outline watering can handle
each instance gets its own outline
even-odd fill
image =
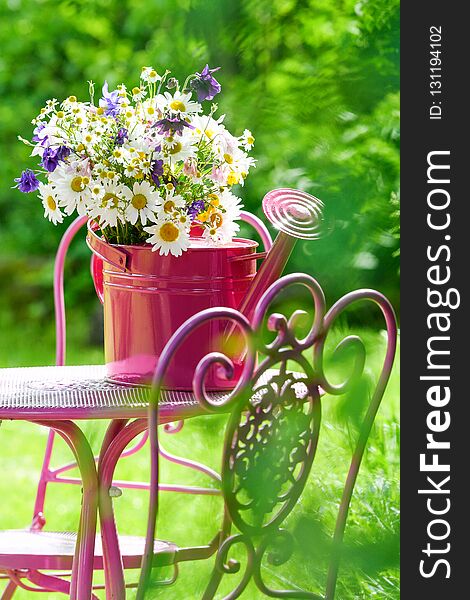
[[[247,211],[242,210],[240,213],[241,220],[247,223],[253,227],[261,238],[264,247],[264,251],[267,252],[270,250],[273,242],[269,231],[263,221],[256,216],[251,213]]]
[[[127,256],[124,251],[105,243],[98,237],[94,231],[96,225],[90,220],[87,225],[88,232],[87,233],[86,242],[92,253],[90,268],[96,292],[101,303],[104,303],[103,275],[103,261],[110,263],[116,268],[125,272],[127,265]]]

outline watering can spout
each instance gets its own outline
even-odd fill
[[[319,238],[319,228],[322,217],[323,204],[321,200],[303,191],[287,188],[271,190],[263,199],[263,211],[270,222],[279,232],[246,294],[239,307],[239,311],[251,321],[257,304],[265,292],[282,274],[294,247],[298,239],[314,240]]]

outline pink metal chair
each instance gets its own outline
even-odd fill
[[[381,294],[372,290],[358,290],[343,297],[325,314],[324,295],[318,283],[308,275],[298,274],[284,277],[270,287],[258,303],[252,324],[237,310],[221,308],[202,311],[187,321],[170,339],[158,363],[149,409],[149,421],[151,468],[148,525],[137,599],[144,600],[150,588],[152,569],[173,564],[175,580],[179,562],[207,559],[215,554],[215,566],[202,600],[209,600],[215,597],[223,576],[240,572],[241,563],[227,557],[236,544],[244,545],[247,556],[247,564],[237,585],[224,599],[231,600],[240,596],[252,579],[261,592],[270,597],[297,597],[330,600],[334,598],[339,565],[339,554],[352,493],[370,432],[391,372],[396,346],[396,323],[392,307]],[[159,446],[158,425],[166,370],[180,344],[200,326],[214,319],[224,319],[242,330],[246,343],[243,373],[232,392],[222,398],[214,399],[205,391],[204,380],[210,368],[217,364],[225,369],[228,378],[234,377],[233,361],[219,352],[210,353],[199,364],[193,378],[193,392],[200,405],[209,413],[229,412],[222,461],[222,489],[224,504],[224,516],[221,528],[206,545],[180,548],[170,543],[163,552],[155,537],[159,498]],[[350,347],[357,352],[351,375],[339,384],[332,383],[324,370],[325,340],[338,315],[355,302],[367,299],[379,306],[386,321],[388,344],[382,371],[364,418],[346,479],[337,517],[325,594],[321,596],[305,590],[279,590],[268,587],[263,578],[262,562],[265,558],[274,566],[285,563],[292,555],[293,537],[281,526],[298,501],[308,479],[317,448],[321,418],[321,407],[327,396],[343,395],[364,371],[365,347],[357,336],[347,336],[336,349]],[[125,562],[113,515],[112,502],[109,492],[116,463],[123,449],[147,424],[138,419],[122,426],[122,436],[115,438],[102,453],[99,465],[100,481],[100,512],[108,598],[125,599]],[[295,311],[289,319],[276,313],[267,318],[268,328],[275,333],[275,339],[269,344],[263,343],[260,333],[269,307],[277,295],[290,285],[301,285],[310,292],[314,304],[313,323],[308,334],[300,340],[296,335],[296,324],[303,311]],[[187,590],[184,597],[193,598],[191,591]],[[231,535],[232,526],[239,532]]]
[[[104,568],[100,536],[95,539],[98,488],[95,465],[100,457],[93,457],[89,446],[81,431],[69,420],[88,418],[119,418],[146,417],[148,402],[148,392],[140,388],[125,388],[105,382],[104,367],[65,367],[66,329],[64,298],[64,264],[68,248],[74,236],[86,223],[86,217],[79,217],[68,228],[61,241],[56,257],[54,273],[54,295],[56,322],[56,367],[21,369],[3,369],[0,378],[0,418],[25,418],[50,428],[37,490],[31,526],[27,529],[0,531],[0,578],[9,581],[0,598],[8,600],[18,587],[30,591],[61,592],[77,598],[90,598],[93,570]],[[69,532],[49,532],[44,530],[46,522],[44,511],[47,486],[51,483],[79,485],[83,486],[83,496],[79,538],[84,540],[82,549],[77,542],[77,534]],[[174,415],[189,416],[200,410],[191,394],[167,392],[167,411],[160,413],[165,432],[172,433],[182,430],[183,420],[173,425]],[[143,541],[128,535],[120,541],[125,567],[139,568],[143,549]],[[210,468],[195,461],[176,456],[160,447],[160,454],[163,459],[203,473],[219,484],[220,476]],[[53,469],[51,462],[56,433],[63,437],[72,450],[75,460]],[[193,494],[221,494],[217,488],[160,483],[160,490]],[[113,481],[114,494],[123,488],[150,489],[147,482]],[[123,448],[119,459],[134,454],[146,444],[147,434],[143,425],[141,438],[127,450]],[[77,566],[79,555],[92,551],[95,544],[93,564],[78,572]],[[82,477],[68,477],[68,472],[78,466]],[[71,574],[71,583],[65,576]],[[104,439],[103,450],[108,442]],[[116,430],[116,423],[110,428]]]

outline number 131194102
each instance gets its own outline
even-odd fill
[[[432,101],[429,111],[429,119],[442,119],[442,60],[441,56],[442,52],[442,26],[431,26],[429,32],[429,89]]]

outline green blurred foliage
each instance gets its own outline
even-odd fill
[[[14,290],[22,286],[18,273],[31,268],[30,256],[49,263],[64,227],[55,228],[42,217],[42,207],[34,194],[24,196],[11,188],[14,176],[34,162],[25,146],[15,140],[18,134],[30,139],[32,132],[31,120],[49,97],[62,99],[72,94],[86,101],[90,78],[96,82],[98,91],[106,78],[111,87],[122,81],[134,86],[142,65],[152,65],[161,71],[167,66],[178,79],[206,64],[222,67],[218,78],[222,84],[219,114],[227,113],[227,125],[237,135],[247,126],[256,136],[254,154],[259,164],[239,191],[247,208],[261,216],[261,198],[270,188],[282,186],[299,187],[319,196],[326,204],[326,236],[319,242],[299,242],[289,264],[288,271],[306,271],[316,276],[327,291],[329,302],[355,287],[378,287],[398,306],[398,214],[397,205],[399,178],[399,0],[75,0],[0,0],[0,154],[0,232],[1,238],[0,277],[8,277]],[[93,295],[85,270],[76,268],[88,255],[84,243],[72,250],[74,277],[71,303],[84,305]],[[37,312],[49,312],[50,304],[38,303]],[[14,254],[16,267],[7,265]]]

